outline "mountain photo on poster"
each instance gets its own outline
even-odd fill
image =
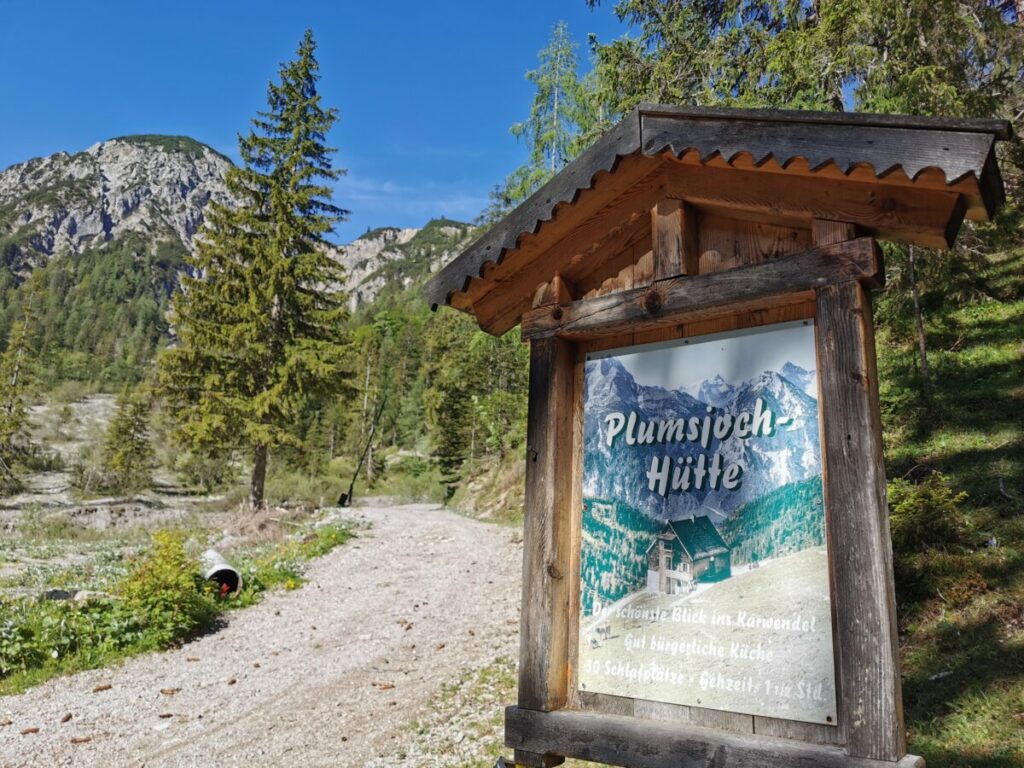
[[[590,355],[585,363],[583,501],[580,572],[581,584],[578,686],[585,691],[826,724],[837,721],[828,556],[826,544],[814,331],[810,320]]]

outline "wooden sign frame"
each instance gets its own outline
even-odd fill
[[[884,283],[884,268],[876,238],[936,248],[951,247],[963,220],[989,221],[1005,198],[994,146],[1013,135],[1008,121],[641,104],[435,275],[424,290],[431,307],[449,306],[472,314],[481,329],[498,336],[519,324],[530,352],[519,702],[506,710],[506,742],[520,766],[554,766],[569,756],[630,768],[921,767],[924,761],[905,753],[891,551],[869,290]],[[834,726],[577,691],[582,506],[584,364],[588,353],[802,319],[814,319],[822,456],[838,712]]]
[[[519,704],[506,710],[506,739],[519,766],[552,766],[569,756],[633,768],[666,768],[670,766],[789,766],[803,763],[827,766],[923,765],[923,760],[906,755],[898,665],[896,620],[869,289],[883,282],[882,253],[872,238],[858,237],[854,225],[815,219],[812,249],[764,263],[693,277],[685,277],[685,236],[674,237],[657,228],[662,212],[680,207],[659,204],[655,216],[655,273],[670,275],[645,287],[567,303],[551,302],[524,315],[521,328],[530,345],[530,371]],[[588,352],[799,319],[814,319],[820,387],[828,395],[820,401],[823,460],[839,698],[838,723],[828,726],[578,691],[575,681],[578,627],[582,456],[583,363]]]

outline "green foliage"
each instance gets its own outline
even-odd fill
[[[345,278],[338,263],[328,255],[325,237],[347,212],[331,203],[329,183],[342,174],[331,166],[332,151],[322,140],[337,119],[336,110],[322,108],[316,84],[319,77],[312,34],[307,31],[294,60],[280,67],[279,82],[268,85],[268,109],[253,120],[253,129],[238,141],[243,166],[230,168],[225,183],[239,206],[234,209],[212,203],[196,255],[188,260],[193,276],[184,278],[185,290],[174,298],[174,320],[178,343],[161,357],[160,374],[161,387],[179,418],[178,437],[187,448],[235,447],[252,449],[255,457],[251,491],[253,505],[262,505],[267,451],[274,446],[300,444],[295,427],[310,408],[345,389],[347,341],[343,326],[347,315],[343,295],[335,289]]]
[[[103,447],[103,466],[106,489],[126,493],[147,489],[152,483],[151,473],[154,453],[150,440],[149,429],[150,396],[146,391],[132,392],[126,387],[118,398],[115,415],[108,428]]]
[[[119,585],[117,591],[125,607],[136,616],[142,627],[146,643],[153,648],[162,648],[210,625],[217,612],[213,594],[202,576],[196,559],[186,554],[184,535],[179,532],[167,530],[154,533],[149,550],[132,563],[130,570]]]
[[[14,493],[22,488],[22,483],[16,472],[20,465],[25,466],[38,456],[38,449],[30,442],[28,410],[30,388],[37,366],[37,352],[30,333],[30,325],[34,323],[38,304],[41,297],[38,281],[32,280],[26,290],[27,300],[22,312],[22,319],[14,323],[6,340],[6,349],[0,353],[0,496]]]
[[[126,571],[119,567],[112,578],[114,597],[60,601],[0,597],[0,695],[14,693],[57,675],[107,665],[128,655],[168,647],[210,627],[218,615],[228,609],[244,607],[258,602],[263,592],[273,588],[295,589],[302,585],[304,562],[324,555],[353,538],[349,527],[330,523],[237,559],[246,584],[242,594],[220,600],[201,575],[196,559],[188,555],[183,533],[175,531],[155,532],[148,548],[130,563]],[[59,574],[53,580],[62,584]]]
[[[214,448],[179,451],[175,453],[172,468],[179,481],[189,488],[207,493],[223,487],[235,477],[237,468],[230,452],[220,451]]]
[[[1016,114],[1007,108],[1021,99],[1022,34],[1013,6],[979,0],[962,4],[948,0],[894,4],[879,0],[821,3],[732,0],[718,3],[666,0],[618,0],[615,14],[636,33],[608,43],[593,41],[598,98],[614,114],[622,114],[643,101],[677,104],[735,104],[805,109],[843,110],[853,107],[867,111],[957,115]]]
[[[511,126],[512,136],[527,141],[529,160],[510,174],[507,179],[492,192],[490,205],[482,215],[482,220],[489,223],[497,220],[545,183],[581,150],[575,138],[587,130],[593,121],[588,95],[579,78],[576,48],[565,22],[558,22],[553,29],[548,45],[538,53],[539,67],[526,73],[526,78],[535,86],[536,90],[528,119]]]
[[[920,483],[915,484],[905,479],[896,479],[889,482],[888,493],[891,532],[895,551],[901,555],[933,548],[967,544],[970,525],[962,506],[967,498],[967,493],[954,491],[948,480],[939,473],[933,473]]]
[[[162,148],[166,151],[185,155],[194,159],[202,158],[205,151],[210,151],[226,160],[231,161],[227,157],[218,153],[210,147],[186,136],[180,136],[145,134],[138,134],[118,137],[112,140],[121,141],[142,146],[153,146]]]
[[[721,534],[732,550],[732,563],[736,565],[781,556],[813,547],[825,546],[822,481],[820,475],[773,490],[766,495],[743,506],[722,526]]]
[[[36,311],[37,319],[32,323],[31,336],[40,358],[39,375],[41,385],[50,388],[69,381],[115,386],[139,381],[145,366],[168,335],[166,316],[171,293],[177,289],[179,271],[184,269],[184,247],[155,235],[153,242],[136,235],[76,254],[66,254],[35,270],[31,281],[8,288],[4,299],[3,272],[0,268],[0,329],[23,316],[34,284],[41,295]]]
[[[117,601],[106,599],[85,602],[65,601],[37,601],[0,597],[0,693],[11,692],[21,687],[20,682],[33,682],[32,672],[38,677],[51,675],[59,671],[87,668],[103,664],[125,650],[144,642],[145,630],[135,613]]]

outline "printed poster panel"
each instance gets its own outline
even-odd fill
[[[580,690],[825,724],[837,722],[829,573],[825,531],[814,328],[808,321],[589,355],[585,371],[581,608],[578,679]]]

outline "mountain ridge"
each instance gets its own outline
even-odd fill
[[[77,153],[62,151],[20,162],[0,171],[0,269],[7,268],[18,282],[53,259],[130,240],[134,246],[146,241],[153,248],[158,242],[180,247],[181,257],[195,250],[195,237],[203,225],[205,207],[211,201],[232,204],[223,178],[233,163],[227,156],[189,135],[133,134],[100,141]],[[473,225],[448,219],[432,219],[419,228],[378,227],[347,243],[332,245],[331,254],[346,268],[350,310],[372,303],[391,278],[397,277],[401,288],[407,288],[441,268],[474,233]],[[395,262],[415,262],[394,269]]]
[[[41,351],[59,352],[52,367],[54,383],[68,378],[116,383],[137,378],[158,347],[170,338],[167,311],[203,225],[205,208],[211,201],[232,204],[224,177],[233,164],[227,157],[191,137],[138,134],[98,142],[78,153],[61,152],[15,164],[0,172],[0,349],[24,312],[22,284],[35,272],[46,291],[46,306],[39,331]],[[372,307],[384,293],[389,297],[383,304],[407,301],[408,293],[457,254],[476,231],[472,225],[447,219],[433,219],[420,228],[379,227],[349,243],[330,246],[329,252],[346,269],[346,281],[339,288],[348,294],[352,313]]]

